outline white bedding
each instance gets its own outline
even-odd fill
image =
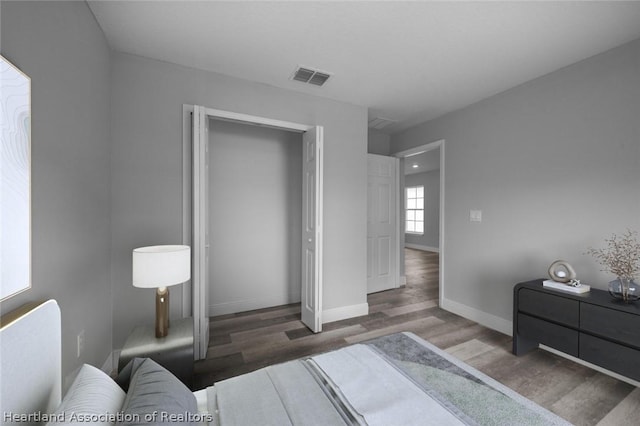
[[[319,384],[311,370],[306,366],[304,361],[293,361],[264,368],[254,372],[219,382],[213,387],[208,388],[209,413],[215,413],[217,425],[249,425],[276,426],[299,425],[318,426],[348,424],[343,419],[343,413],[335,407],[332,401]]]
[[[373,426],[406,425],[422,425],[457,426],[465,424],[454,414],[424,392],[387,362],[375,351],[364,345],[356,345],[313,357],[308,360],[297,360],[266,368],[220,382],[206,390],[208,405],[207,412],[215,415],[213,425],[259,425],[263,426],[308,425],[333,425],[364,424]]]
[[[364,419],[366,424],[383,426],[395,424],[409,426],[425,425],[427,418],[431,424],[446,426],[459,426],[464,424],[453,414],[421,389],[387,362],[376,352],[364,345],[355,345],[340,350],[313,357],[312,359],[333,382],[352,406]]]

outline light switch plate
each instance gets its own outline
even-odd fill
[[[83,329],[77,336],[77,358],[79,358],[83,355],[84,349],[84,344],[85,332]]]
[[[470,221],[473,222],[481,222],[482,220],[482,211],[480,210],[470,210]]]

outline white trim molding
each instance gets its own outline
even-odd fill
[[[363,304],[351,305],[323,310],[322,316],[323,324],[350,318],[361,316],[368,315],[369,311],[368,303],[361,303]]]
[[[182,244],[192,247],[192,217],[191,213],[192,195],[191,189],[192,157],[191,148],[192,150],[192,127],[191,123],[194,106],[192,105],[183,104],[183,139],[182,160],[183,164],[182,191],[182,228]],[[182,284],[182,318],[192,317],[192,304],[193,300],[192,293],[192,285],[191,280]]]
[[[435,247],[420,245],[419,244],[405,243],[405,248],[417,249],[417,250],[440,253],[438,252],[440,252],[439,248]]]
[[[210,108],[205,108],[205,114],[209,117],[213,117],[220,120],[245,123],[278,129],[281,129],[303,133],[312,129],[316,126],[311,125],[307,125],[263,117],[228,111]]]
[[[460,303],[445,298],[443,299],[440,307],[443,309],[468,319],[488,328],[495,330],[507,335],[511,336],[513,327],[512,322],[502,318],[476,309]]]

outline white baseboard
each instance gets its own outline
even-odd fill
[[[215,316],[264,308],[267,307],[276,306],[300,302],[299,298],[298,300],[284,301],[249,300],[220,304],[209,306],[209,316]],[[367,302],[362,304],[345,306],[341,307],[323,310],[322,315],[323,323],[327,323],[360,316],[367,315],[369,308]]]
[[[364,303],[362,304],[345,306],[341,307],[323,310],[322,315],[322,320],[323,324],[341,320],[360,316],[367,315],[369,311],[368,303]]]
[[[399,286],[406,286],[407,281],[406,276],[404,276],[404,275],[400,277]]]
[[[440,249],[436,247],[433,247],[416,244],[409,243],[405,243],[404,247],[425,251],[440,253]]]
[[[299,295],[286,298],[281,298],[251,299],[209,305],[208,317],[209,317],[249,311],[258,309],[295,303],[299,303],[301,300]]]
[[[444,298],[442,302],[441,308],[478,323],[486,327],[500,332],[507,335],[511,336],[513,327],[512,322],[488,313],[476,309],[460,303]]]

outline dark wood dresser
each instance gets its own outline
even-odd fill
[[[582,294],[575,294],[544,288],[540,279],[517,284],[514,288],[513,339],[513,353],[520,356],[542,344],[635,380],[640,380],[640,301],[635,303],[624,303],[613,299],[608,292],[592,288],[590,292]]]

